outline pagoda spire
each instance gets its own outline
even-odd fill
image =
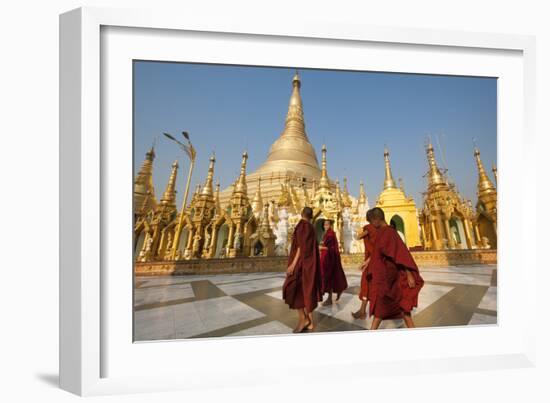
[[[492,167],[492,171],[494,176],[495,182],[495,186],[498,186],[498,175],[497,168],[495,164],[493,164]]]
[[[480,157],[480,153],[476,146],[474,150],[474,158],[475,156],[478,172],[478,195],[481,195],[485,193],[495,192],[495,188],[488,176],[486,172]]]
[[[336,179],[335,186],[335,194],[336,204],[338,208],[342,205],[342,197],[339,180],[340,179]]]
[[[388,189],[392,189],[396,188],[396,185],[392,175],[389,157],[389,152],[387,148],[385,148],[384,151],[385,171],[384,190]]]
[[[322,149],[322,162],[321,177],[319,183],[319,188],[322,190],[329,190],[330,186],[330,185],[327,172],[327,160],[326,156],[327,150],[326,145],[323,144]]]
[[[178,167],[179,167],[177,159],[172,165],[171,173],[168,182],[167,186],[163,195],[160,201],[160,204],[165,207],[170,207],[175,209],[176,207],[175,200],[176,202],[176,192],[175,188],[177,176]]]
[[[215,196],[214,201],[215,199],[215,206],[217,214],[219,214],[221,211],[221,206],[219,194],[220,194],[220,185],[219,180],[216,184]]]
[[[153,164],[156,154],[155,155],[154,145],[147,153],[142,165],[134,182],[134,206],[138,206],[143,212],[149,208],[154,208],[156,204],[155,198],[155,194],[152,175],[153,171]]]
[[[262,177],[258,176],[257,187],[254,197],[251,204],[252,209],[254,213],[259,214],[262,212],[263,206],[263,202],[261,194],[261,178]]]
[[[237,180],[235,187],[234,192],[244,193],[245,194],[247,193],[246,174],[246,167],[248,156],[248,155],[246,151],[242,154],[242,159],[239,178]]]
[[[210,159],[207,177],[203,188],[201,194],[203,196],[209,197],[213,196],[213,186],[214,166],[216,161],[214,156],[213,154],[210,158]]]
[[[363,181],[361,179],[360,183],[360,187],[359,194],[358,204],[365,204],[367,200]]]
[[[352,206],[352,202],[349,193],[347,183],[347,179],[345,176],[343,179],[343,184],[342,199],[344,207],[350,207]]]
[[[439,168],[437,164],[435,159],[433,146],[430,141],[426,149],[428,162],[429,165],[428,178],[429,187],[449,187]]]
[[[285,127],[280,137],[290,136],[301,137],[308,141],[307,135],[305,131],[305,125],[302,101],[300,92],[301,82],[298,72],[296,71],[292,81],[292,93],[289,101],[289,105],[285,122]]]

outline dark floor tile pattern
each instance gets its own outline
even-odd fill
[[[477,308],[489,287],[477,285],[434,281],[426,281],[426,284],[449,286],[453,289],[414,316],[415,323],[419,327],[429,327],[467,325],[475,313],[492,316],[496,316],[497,312],[492,310]],[[281,291],[280,287],[232,295],[231,297],[262,313],[263,317],[238,323],[194,336],[192,338],[217,337],[227,336],[234,333],[274,321],[277,321],[292,329],[296,323],[296,313],[290,310],[281,298],[276,298],[266,294]],[[136,281],[136,288],[141,289],[163,287],[186,284],[190,284],[194,293],[194,297],[139,305],[135,306],[135,312],[156,308],[165,307],[227,296],[225,292],[209,280],[202,279],[164,284],[145,285],[147,281]],[[365,330],[358,325],[315,311],[314,316],[316,324],[315,332]],[[469,274],[484,277],[490,276],[490,286],[496,286],[498,270],[494,269],[490,274],[477,272],[461,271],[461,274]],[[230,284],[243,283],[265,279],[282,278],[279,274],[260,278],[243,278],[232,281],[224,281],[223,285]],[[359,292],[359,286],[347,288],[346,292],[355,295]]]

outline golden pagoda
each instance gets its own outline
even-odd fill
[[[384,151],[385,173],[385,177],[382,192],[380,193],[376,202],[376,206],[384,210],[387,222],[395,228],[409,248],[417,247],[421,246],[416,206],[413,198],[406,196],[402,188],[397,187],[392,174],[389,156],[389,152],[386,148]]]
[[[475,220],[475,214],[469,202],[465,201],[459,194],[454,185],[450,184],[446,177],[441,171],[436,163],[433,146],[430,141],[426,148],[429,169],[427,174],[428,188],[424,195],[423,207],[419,215],[421,231],[424,247],[430,250],[459,249],[475,248],[482,244]]]
[[[152,175],[153,171],[153,163],[155,156],[154,146],[146,153],[146,157],[134,182],[134,192],[133,196],[134,212],[136,217],[147,213],[156,207],[156,201]]]
[[[166,251],[170,248],[173,237],[173,224],[177,216],[177,211],[175,202],[176,198],[176,184],[178,165],[176,160],[172,165],[171,173],[164,193],[159,203],[153,207],[146,211],[146,213],[136,218],[134,228],[134,253],[138,253],[137,260],[144,261],[160,259],[164,259]],[[149,170],[152,175],[152,163]]]
[[[475,148],[474,152],[478,173],[478,180],[477,193],[478,201],[476,205],[477,215],[477,223],[482,241],[483,247],[497,248],[497,190],[489,178],[482,163],[479,150]],[[497,173],[495,165],[493,171],[496,180]]]
[[[266,161],[255,171],[247,175],[245,179],[248,190],[252,195],[256,192],[259,178],[261,179],[263,201],[278,201],[284,188],[288,184],[308,190],[312,188],[312,182],[321,178],[321,172],[315,151],[306,134],[302,100],[300,92],[301,88],[301,81],[297,71],[292,80],[292,89],[284,128],[279,137],[271,146]],[[227,188],[220,193],[220,200],[223,206],[228,204],[232,194],[231,188]]]

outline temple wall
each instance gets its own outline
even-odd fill
[[[282,272],[286,270],[288,257],[284,256],[275,256],[271,257],[247,258],[201,259],[181,261],[147,262],[135,264],[135,275],[140,276],[182,275],[199,274],[220,274],[243,273],[272,272]],[[454,250],[452,251],[416,251],[412,253],[417,264],[422,267],[475,264],[497,264],[497,250]],[[358,268],[363,259],[363,254],[346,254],[341,256],[345,271],[358,272]]]

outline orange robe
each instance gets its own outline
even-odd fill
[[[287,275],[284,283],[282,292],[284,301],[288,304],[291,309],[300,309],[305,308],[306,312],[311,312],[317,307],[318,302],[322,300],[320,263],[319,250],[314,228],[312,224],[302,218],[295,229],[292,238],[291,250],[288,261],[289,266],[294,260],[299,247],[300,253],[296,266],[292,275]]]
[[[363,227],[363,231],[367,231],[367,235],[363,237],[365,253],[365,261],[369,258],[373,252],[374,248],[374,243],[376,239],[376,228],[372,224],[368,224]],[[367,280],[368,270],[364,269],[362,273],[361,278],[359,298],[362,300],[368,300],[368,282]]]
[[[323,238],[323,246],[327,248],[320,251],[320,263],[322,278],[322,293],[333,292],[339,294],[343,292],[348,286],[347,280],[341,263],[338,241],[334,231],[331,227],[326,232]]]
[[[396,231],[389,225],[378,229],[374,247],[368,267],[368,299],[370,303],[370,314],[382,319],[400,318],[403,312],[407,313],[417,306],[419,293],[424,283],[417,266],[408,249]],[[415,288],[408,288],[406,270],[410,271],[415,279]]]

